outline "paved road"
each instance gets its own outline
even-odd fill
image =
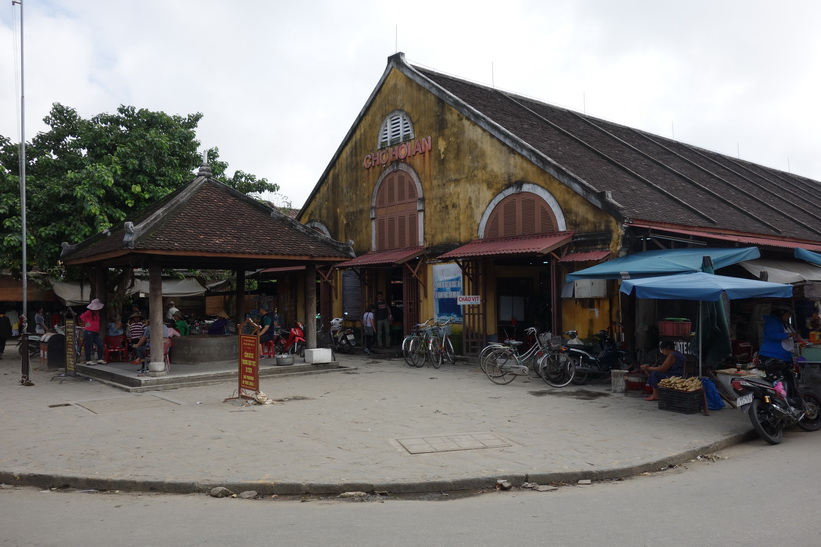
[[[3,483],[102,489],[196,492],[223,485],[234,491],[255,490],[262,494],[337,493],[347,491],[425,492],[493,488],[498,479],[543,484],[628,476],[686,460],[751,437],[750,421],[733,409],[687,415],[659,410],[655,403],[610,392],[610,385],[575,386],[554,390],[539,379],[520,379],[507,386],[492,384],[474,363],[446,364],[440,369],[407,367],[401,359],[383,357],[339,356],[345,370],[330,373],[262,378],[261,388],[275,404],[249,405],[228,398],[235,394],[236,382],[143,393],[128,393],[96,381],[54,378],[57,373],[33,369],[33,386],[20,386],[20,360],[7,358],[0,362],[0,479]]]

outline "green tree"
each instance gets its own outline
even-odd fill
[[[37,135],[26,146],[27,255],[30,269],[52,272],[57,270],[61,241],[78,242],[126,219],[134,210],[153,203],[191,180],[202,161],[195,132],[202,113],[179,116],[121,105],[114,114],[101,114],[85,120],[72,108],[55,103],[44,121],[50,129]],[[21,229],[19,174],[19,145],[0,135],[0,263],[0,269],[9,269],[17,276],[21,271]],[[206,153],[213,176],[239,191],[248,194],[278,191],[278,185],[237,170],[231,178],[224,177],[229,164],[219,160],[219,148],[213,148]]]

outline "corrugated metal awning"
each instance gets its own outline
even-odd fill
[[[553,233],[498,238],[478,239],[438,256],[439,259],[461,259],[466,258],[511,255],[523,255],[538,256],[543,255],[563,245],[568,243],[572,240],[573,232],[551,232]]]
[[[572,252],[565,255],[558,261],[564,263],[575,262],[601,261],[610,255],[610,251],[590,251],[586,252]]]
[[[821,244],[774,238],[771,238],[749,234],[734,234],[710,232],[711,231],[671,227],[640,223],[629,223],[630,227],[646,228],[675,234],[727,241],[737,242],[746,245],[758,245],[793,249],[798,248],[808,249],[814,251],[821,251]]]
[[[420,256],[425,253],[426,248],[421,246],[380,251],[372,251],[348,261],[337,264],[335,268],[351,268],[367,266],[381,266],[398,265],[403,264]]]

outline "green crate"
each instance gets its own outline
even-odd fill
[[[682,391],[658,387],[659,397],[659,409],[687,414],[691,414],[700,412],[702,408],[703,396],[703,390],[701,389],[694,391]]]

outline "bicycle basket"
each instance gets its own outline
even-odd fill
[[[443,326],[437,326],[437,332],[440,337],[444,337],[446,335],[450,336],[450,329],[449,325],[445,325]]]

